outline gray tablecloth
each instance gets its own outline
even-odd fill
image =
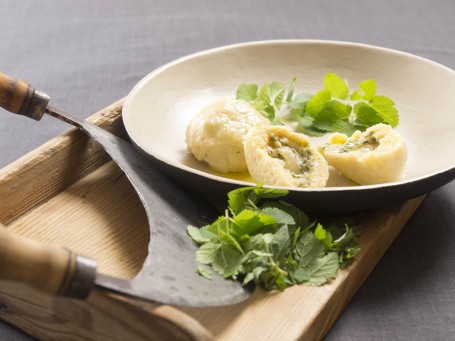
[[[126,95],[136,82],[155,68],[178,57],[209,48],[245,41],[288,38],[342,40],[372,44],[405,51],[428,58],[455,69],[455,2],[450,0],[417,1],[413,0],[339,1],[316,0],[312,1],[192,0],[167,1],[49,0],[34,1],[0,0],[0,70],[25,80],[51,95],[53,104],[77,115],[85,117]],[[455,337],[455,184],[455,182],[431,193],[357,294],[327,336],[326,340],[449,340]],[[0,111],[0,167],[8,164],[68,127],[54,119],[45,118],[39,123]],[[4,323],[0,323],[0,340],[29,340],[28,336]]]

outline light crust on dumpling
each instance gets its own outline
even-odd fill
[[[382,124],[378,124],[369,128],[364,132],[356,131],[351,137],[338,133],[333,134],[329,139],[328,143],[324,144],[320,150],[330,165],[337,169],[341,174],[359,184],[364,185],[392,182],[401,179],[407,158],[407,151],[403,138],[388,125]]]
[[[247,171],[247,167],[244,152],[243,140],[245,135],[251,127],[257,124],[263,124],[268,125],[271,123],[265,118],[253,107],[248,103],[242,100],[234,100],[223,98],[215,101],[204,108],[192,119],[187,128],[186,133],[186,142],[189,149],[198,160],[207,162],[212,169],[222,172],[243,172]]]
[[[268,185],[291,187],[299,187],[312,188],[325,187],[327,181],[329,176],[328,168],[328,164],[318,151],[310,146],[309,141],[305,135],[293,132],[291,129],[281,126],[256,126],[251,128],[245,137],[245,155],[249,172],[252,177],[256,182]]]

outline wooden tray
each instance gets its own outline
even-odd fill
[[[227,307],[197,309],[177,308],[130,298],[95,289],[86,301],[48,296],[16,283],[0,282],[0,318],[41,339],[152,340],[294,340],[298,339],[315,340],[322,339],[349,301],[422,201],[421,197],[395,207],[366,213],[362,217],[361,253],[357,261],[340,273],[335,281],[322,287],[295,286],[280,294],[257,289],[252,298],[243,303]],[[146,255],[149,236],[147,219],[142,205],[132,187],[124,175],[95,142],[91,141],[80,131],[73,129],[57,137],[0,171],[0,222],[15,233],[45,243],[62,245],[98,260],[100,272],[124,278],[132,278],[140,269]],[[119,101],[92,116],[89,120],[119,135],[124,134],[120,116],[123,101]]]

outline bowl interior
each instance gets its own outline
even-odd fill
[[[293,77],[297,77],[296,91],[314,92],[322,88],[323,77],[328,72],[334,72],[348,81],[352,90],[363,80],[374,79],[378,84],[377,94],[386,95],[394,100],[400,116],[400,123],[396,130],[405,138],[408,150],[408,159],[403,180],[408,181],[444,171],[455,166],[455,154],[449,150],[455,143],[453,98],[455,94],[455,72],[434,62],[411,55],[391,50],[357,44],[317,41],[270,41],[229,46],[189,56],[166,65],[154,71],[137,84],[128,97],[123,112],[123,119],[128,133],[134,142],[147,153],[164,162],[203,176],[241,184],[249,179],[241,175],[225,177],[213,171],[203,163],[197,161],[188,153],[185,141],[185,131],[189,121],[201,108],[220,96],[235,97],[236,88],[242,83],[260,83],[278,81],[288,84]],[[347,186],[349,182],[339,182],[338,185]]]

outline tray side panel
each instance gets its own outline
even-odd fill
[[[77,129],[73,128],[68,131],[56,137],[9,165],[0,170],[0,218],[0,222],[6,225],[24,213],[59,193],[70,185],[91,172],[110,159],[96,142],[92,141],[83,133]],[[123,100],[121,100],[92,116],[88,120],[116,134],[124,134],[122,123],[119,119]]]

